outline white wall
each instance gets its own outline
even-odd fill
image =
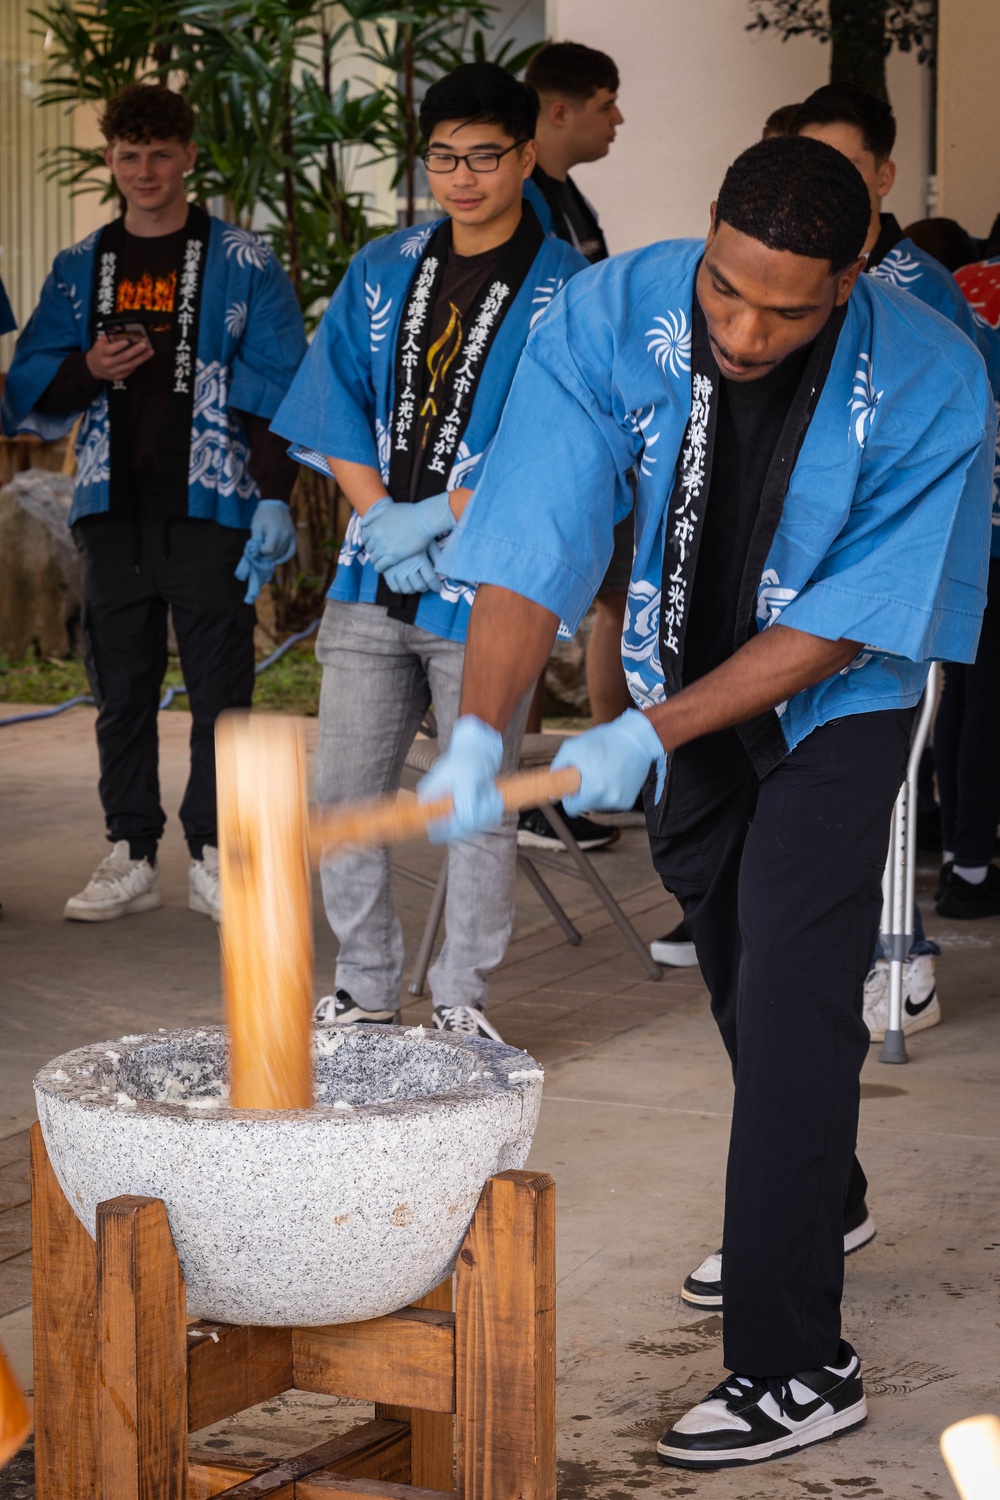
[[[799,100],[828,79],[829,50],[812,38],[795,38],[783,43],[771,33],[746,33],[745,26],[751,12],[744,0],[547,0],[547,30],[550,37],[579,41],[608,52],[617,62],[621,76],[621,104],[626,121],[607,159],[575,170],[574,178],[597,207],[613,253],[663,238],[703,234],[707,227],[709,205],[730,162],[759,136],[765,118],[775,107]],[[929,75],[911,57],[894,56],[890,61],[889,89],[900,127],[897,186],[888,205],[904,224],[925,215],[928,125]]]
[[[973,235],[984,236],[990,229],[995,214],[1000,211],[1000,99],[997,88],[997,62],[1000,55],[1000,4],[995,0],[942,0],[940,12],[940,53],[938,109],[938,163],[939,213],[958,220]]]

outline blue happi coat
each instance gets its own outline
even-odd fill
[[[1000,412],[1000,330],[993,327],[969,304],[952,274],[935,259],[904,236],[868,274],[909,293],[944,315],[976,343],[985,361],[994,395]],[[991,554],[1000,557],[1000,438],[995,458],[992,521]]]
[[[293,457],[328,473],[327,456],[375,467],[388,482],[397,334],[410,286],[438,220],[415,230],[403,230],[375,240],[358,252],[330,303],[299,372],[272,425],[274,430],[292,441]],[[546,238],[496,334],[475,392],[470,417],[445,489],[476,486],[483,456],[493,438],[526,338],[565,282],[588,264],[576,250],[559,240]],[[354,512],[348,525],[329,597],[352,602],[374,602],[379,579],[363,545],[359,516]],[[428,593],[421,596],[414,623],[439,637],[464,641],[474,590],[448,578],[440,594]]]
[[[782,623],[820,637],[869,643],[849,669],[801,692],[777,710],[785,743],[791,749],[820,724],[844,715],[916,704],[932,659],[973,660],[985,601],[996,411],[981,357],[951,323],[884,283],[861,277],[851,296],[826,380],[792,472],[781,516],[757,589],[757,627]],[[694,279],[703,241],[660,243],[596,266],[565,289],[529,341],[477,492],[446,548],[446,566],[461,579],[504,586],[558,614],[575,628],[594,597],[612,552],[612,525],[627,512],[636,486],[636,547],[623,640],[623,659],[634,702],[645,708],[666,698],[660,660],[661,581],[673,478],[692,405],[691,318]]]
[[[306,349],[302,318],[291,284],[272,251],[258,235],[213,217],[206,256],[196,359],[189,472],[188,515],[237,528],[248,528],[260,493],[249,469],[249,444],[234,409],[270,420],[274,414]],[[49,442],[63,437],[72,427],[77,415],[46,416],[34,408],[70,352],[89,349],[100,230],[57,255],[36,307],[20,338],[3,391],[2,424],[5,434],[34,433]],[[76,443],[77,468],[70,522],[109,510],[110,501],[109,415],[104,391],[84,412]]]

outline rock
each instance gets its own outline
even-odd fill
[[[586,651],[595,615],[593,607],[585,617],[573,638],[569,641],[557,640],[546,668],[544,712],[549,715],[572,716],[589,716],[591,711],[586,680]]]
[[[39,469],[28,469],[16,475],[0,492],[0,653],[19,661],[35,648],[41,656],[68,656],[81,651],[82,565],[67,524],[73,486],[72,477]]]
[[[90,1234],[95,1234],[97,1204],[126,1193],[163,1199],[186,1283],[188,1315],[229,1323],[278,1326],[336,1323],[383,1316],[433,1289],[450,1273],[487,1178],[525,1163],[538,1116],[543,1074],[528,1054],[492,1041],[416,1028],[360,1026],[319,1028],[315,1034],[316,1105],[307,1111],[236,1111],[226,1104],[224,1027],[178,1030],[83,1047],[53,1060],[34,1079],[38,1112],[49,1157],[68,1201]]]

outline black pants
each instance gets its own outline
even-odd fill
[[[242,602],[246,586],[233,575],[249,533],[194,519],[138,524],[96,516],[77,523],[73,532],[85,561],[84,624],[88,674],[99,711],[96,724],[100,763],[99,790],[111,842],[128,839],[132,858],[154,857],[166,820],[159,800],[157,707],[167,664],[167,611],[170,606],[192,718],[190,775],[179,815],[193,857],[200,857],[204,844],[216,844],[214,723],[221,710],[250,705],[254,678],[254,609]]]
[[[988,864],[993,859],[1000,808],[1000,559],[990,559],[988,597],[976,659],[972,665],[948,663],[944,670],[944,685],[936,722],[934,748],[940,801],[943,848],[954,853],[957,864],[974,867]]]
[[[785,1376],[833,1361],[840,1341],[844,1215],[863,1200],[866,1183],[854,1156],[860,1100],[859,1078],[870,1040],[862,1015],[862,991],[877,935],[891,810],[904,773],[913,710],[849,716],[817,729],[760,782],[733,730],[700,740],[671,757],[671,793],[662,835],[650,835],[654,863],[667,889],[678,896],[711,995],[713,1012],[734,1068],[735,1096],[727,1174],[723,1243],[724,1349],[726,1366],[740,1374]]]

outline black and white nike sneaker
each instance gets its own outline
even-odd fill
[[[722,1267],[722,1253],[721,1248],[707,1257],[682,1283],[681,1300],[691,1306],[721,1311],[723,1304],[721,1271]],[[844,1219],[844,1256],[852,1254],[874,1239],[878,1230],[866,1204],[863,1200],[856,1211]]]
[[[313,1014],[313,1022],[318,1025],[341,1025],[362,1023],[400,1025],[401,1017],[400,1010],[367,1010],[358,1005],[346,990],[338,989],[334,995],[325,996],[317,1002]]]
[[[722,1382],[671,1427],[656,1446],[662,1463],[689,1469],[711,1469],[754,1464],[790,1453],[860,1426],[868,1418],[860,1362],[851,1345],[841,1340],[835,1364],[781,1378],[760,1378],[735,1374]]]

